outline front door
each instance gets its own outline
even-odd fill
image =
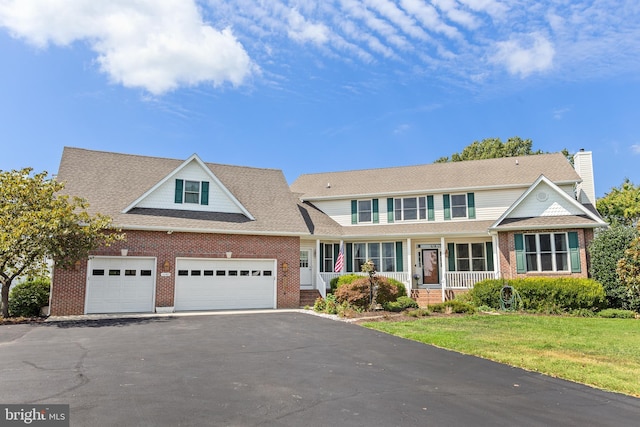
[[[313,289],[312,279],[311,250],[309,249],[300,249],[300,289]]]
[[[438,249],[422,249],[423,271],[423,284],[427,285],[432,284],[440,284],[439,271],[439,258]]]

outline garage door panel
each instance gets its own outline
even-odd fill
[[[177,266],[175,310],[182,310],[249,309],[254,308],[273,308],[275,282],[273,273],[274,261],[256,260],[234,260],[178,259]]]
[[[145,258],[108,258],[96,257],[91,260],[88,273],[86,305],[85,311],[89,313],[153,312],[153,300],[155,289],[155,277],[153,273],[155,268],[155,259]]]

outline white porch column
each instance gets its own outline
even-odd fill
[[[320,240],[316,238],[315,245],[315,261],[312,274],[314,275],[312,282],[314,284],[313,288],[318,290],[324,299],[326,291],[319,288],[318,278],[320,277],[320,267],[321,263],[320,254]]]
[[[411,297],[411,291],[413,283],[413,274],[414,268],[413,270],[412,246],[411,239],[407,237],[407,262],[408,260],[407,270],[409,277],[408,295],[407,296]]]
[[[494,279],[499,279],[501,275],[501,271],[500,264],[498,235],[497,233],[491,233],[492,240],[492,244],[494,264]]]
[[[441,285],[442,301],[445,302],[445,291],[447,284],[446,272],[447,252],[447,248],[445,238],[441,236],[441,268],[442,274]]]

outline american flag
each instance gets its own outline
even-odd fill
[[[336,261],[334,268],[334,272],[338,273],[342,271],[344,264],[344,248],[341,244],[339,254]]]

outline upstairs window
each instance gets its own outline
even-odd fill
[[[422,220],[426,219],[427,214],[426,203],[426,197],[409,197],[407,198],[402,198],[394,199],[394,217],[396,221],[401,221]]]
[[[464,194],[443,194],[444,216],[445,220],[458,219],[475,219],[476,215],[475,204],[475,197],[474,193],[468,193]]]
[[[378,199],[368,199],[364,200],[351,200],[351,224],[368,223],[378,223],[379,221]]]
[[[451,214],[452,218],[467,218],[467,198],[465,194],[457,194],[451,196]]]
[[[177,204],[181,204],[185,203],[192,204],[208,205],[209,199],[209,181],[196,181],[177,179],[175,181],[175,198],[174,202]]]
[[[372,222],[372,205],[371,200],[362,200],[358,202],[358,223],[365,222]]]

